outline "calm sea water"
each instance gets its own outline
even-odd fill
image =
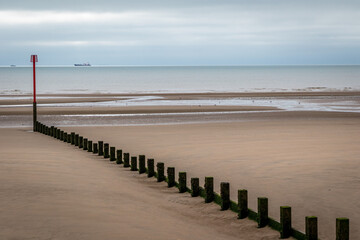
[[[256,91],[311,91],[346,90],[360,90],[360,66],[226,66],[182,67],[67,67],[37,67],[37,93],[144,93],[167,92],[233,92]],[[27,94],[32,93],[32,67],[0,67],[0,94]]]

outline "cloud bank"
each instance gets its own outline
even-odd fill
[[[94,64],[147,65],[182,65],[265,64],[360,64],[359,54],[360,46],[360,5],[355,1],[346,1],[339,3],[335,1],[300,2],[290,1],[180,1],[137,1],[130,3],[119,1],[77,1],[73,3],[66,1],[59,3],[38,0],[34,2],[1,2],[0,19],[0,30],[2,34],[0,41],[0,49],[3,54],[0,64],[27,64],[23,59],[28,59],[28,55],[35,52],[49,64],[71,64],[78,61],[90,61]]]

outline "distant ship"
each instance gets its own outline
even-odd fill
[[[10,67],[16,67],[16,65],[10,65]]]
[[[88,63],[78,64],[74,64],[74,66],[91,66],[91,64],[87,62]]]

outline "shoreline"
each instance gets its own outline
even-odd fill
[[[260,111],[275,110],[298,111],[325,111],[348,112],[360,112],[360,92],[294,92],[290,93],[284,92],[270,92],[266,93],[197,93],[151,94],[79,94],[57,95],[41,95],[37,102],[38,110],[40,114],[50,114],[54,115],[59,114],[116,114],[149,113],[216,112],[241,111]],[[21,97],[0,96],[0,115],[25,115],[32,114],[32,99],[30,95],[25,99]]]

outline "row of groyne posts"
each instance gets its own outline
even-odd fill
[[[167,176],[165,176],[165,164],[159,161],[156,165],[156,172],[154,159],[147,159],[147,168],[146,165],[145,155],[132,156],[128,153],[123,153],[123,151],[101,141],[94,143],[90,140],[74,132],[68,133],[54,126],[49,127],[36,120],[35,127],[35,131],[55,138],[80,148],[84,150],[107,158],[111,161],[116,161],[116,164],[123,164],[123,168],[130,168],[131,171],[137,171],[141,174],[147,174],[148,177],[156,177],[157,182],[167,181],[168,187],[177,187],[180,193],[189,192],[193,198],[200,196],[204,198],[206,203],[214,202],[220,206],[222,210],[231,210],[237,213],[239,219],[248,218],[257,221],[259,228],[268,226],[280,232],[280,238],[284,238],[293,237],[297,239],[301,239],[314,240],[318,239],[318,225],[317,217],[308,215],[305,219],[305,234],[292,228],[291,219],[291,207],[287,206],[280,206],[280,223],[268,216],[268,198],[262,197],[258,197],[258,211],[256,212],[248,208],[248,194],[246,189],[238,190],[238,202],[236,203],[230,200],[230,186],[228,182],[221,182],[220,187],[220,195],[214,192],[214,181],[213,177],[205,177],[205,181],[204,188],[199,186],[199,178],[191,178],[191,188],[187,188],[187,176],[186,172],[179,172],[177,183],[175,179],[175,167],[167,167]],[[349,240],[349,218],[336,218],[336,240]]]

